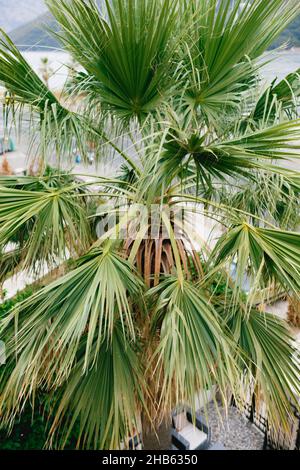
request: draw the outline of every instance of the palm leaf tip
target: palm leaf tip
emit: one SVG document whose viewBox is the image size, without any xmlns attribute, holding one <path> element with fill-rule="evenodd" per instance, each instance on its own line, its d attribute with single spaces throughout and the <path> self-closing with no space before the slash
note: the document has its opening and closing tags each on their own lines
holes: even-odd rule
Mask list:
<svg viewBox="0 0 300 470">
<path fill-rule="evenodd" d="M 0 81 L 12 94 L 12 99 L 17 103 L 29 104 L 43 111 L 52 105 L 58 105 L 58 101 L 51 91 L 47 88 L 43 82 L 33 70 L 22 54 L 3 30 L 0 30 Z"/>
</svg>

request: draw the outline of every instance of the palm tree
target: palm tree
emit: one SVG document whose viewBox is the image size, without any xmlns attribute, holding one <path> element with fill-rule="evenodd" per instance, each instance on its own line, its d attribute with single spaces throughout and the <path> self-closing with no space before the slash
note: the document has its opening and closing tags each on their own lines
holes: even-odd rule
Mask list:
<svg viewBox="0 0 300 470">
<path fill-rule="evenodd" d="M 117 1 L 47 0 L 47 5 L 59 24 L 58 38 L 81 68 L 60 99 L 52 94 L 4 32 L 0 44 L 0 80 L 14 97 L 14 113 L 30 119 L 32 133 L 45 160 L 56 155 L 58 168 L 50 173 L 24 177 L 0 177 L 0 252 L 8 256 L 7 247 L 14 237 L 17 257 L 14 268 L 39 271 L 46 264 L 50 270 L 68 260 L 68 272 L 21 303 L 1 321 L 0 337 L 6 339 L 7 363 L 0 374 L 0 425 L 9 428 L 26 405 L 42 392 L 50 422 L 48 446 L 62 448 L 76 428 L 79 448 L 113 449 L 128 445 L 129 439 L 142 427 L 144 437 L 167 423 L 173 408 L 187 403 L 195 413 L 195 395 L 216 386 L 221 404 L 227 406 L 233 396 L 240 407 L 250 392 L 257 404 L 265 402 L 270 428 L 288 431 L 294 404 L 299 408 L 299 357 L 287 323 L 256 308 L 272 287 L 298 297 L 300 289 L 300 236 L 296 229 L 299 215 L 300 173 L 285 168 L 285 160 L 299 158 L 300 121 L 298 117 L 299 78 L 298 71 L 264 89 L 260 80 L 261 67 L 269 58 L 265 51 L 300 12 L 299 1 L 289 0 L 135 0 Z M 105 159 L 115 162 L 115 176 L 84 179 L 84 175 L 66 174 L 62 165 L 71 160 L 74 143 L 86 160 L 91 144 L 98 164 Z M 203 232 L 201 224 L 188 225 L 194 213 L 216 224 L 213 243 Z M 179 221 L 183 210 L 188 219 L 184 225 Z M 66 106 L 80 96 L 80 104 Z"/>
</svg>

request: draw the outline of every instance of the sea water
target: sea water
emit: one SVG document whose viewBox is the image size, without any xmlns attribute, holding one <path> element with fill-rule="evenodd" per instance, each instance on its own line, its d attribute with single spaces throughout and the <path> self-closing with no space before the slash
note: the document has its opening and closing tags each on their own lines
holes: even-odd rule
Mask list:
<svg viewBox="0 0 300 470">
<path fill-rule="evenodd" d="M 42 51 L 27 51 L 23 52 L 26 59 L 37 73 L 40 74 L 41 64 L 41 59 L 45 57 L 49 58 L 49 65 L 53 71 L 53 75 L 50 79 L 50 87 L 53 89 L 61 89 L 63 86 L 68 76 L 71 59 L 69 55 L 62 51 Z M 300 48 L 296 48 L 291 50 L 279 52 L 268 52 L 262 62 L 269 62 L 263 67 L 262 72 L 263 78 L 266 80 L 271 81 L 276 78 L 280 80 L 284 78 L 288 74 L 300 68 Z"/>
</svg>

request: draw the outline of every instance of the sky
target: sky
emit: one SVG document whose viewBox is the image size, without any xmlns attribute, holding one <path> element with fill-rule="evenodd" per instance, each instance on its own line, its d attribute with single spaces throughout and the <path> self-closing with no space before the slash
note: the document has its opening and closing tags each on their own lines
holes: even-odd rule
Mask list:
<svg viewBox="0 0 300 470">
<path fill-rule="evenodd" d="M 10 32 L 15 28 L 32 20 L 41 14 L 47 11 L 47 8 L 43 0 L 0 0 L 0 28 L 3 28 L 6 32 Z"/>
</svg>

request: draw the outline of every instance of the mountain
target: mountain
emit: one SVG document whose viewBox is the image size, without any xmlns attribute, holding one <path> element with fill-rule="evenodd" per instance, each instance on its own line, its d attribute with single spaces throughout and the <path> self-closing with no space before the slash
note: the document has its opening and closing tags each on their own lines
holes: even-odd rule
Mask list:
<svg viewBox="0 0 300 470">
<path fill-rule="evenodd" d="M 38 16 L 47 11 L 47 8 L 43 0 L 0 0 L 0 28 L 1 28 L 8 32 L 22 25 L 31 21 Z"/>
<path fill-rule="evenodd" d="M 47 31 L 47 26 L 52 30 L 58 27 L 53 17 L 50 13 L 40 14 L 47 10 L 43 0 L 0 0 L 0 28 L 3 24 L 6 31 L 11 31 L 10 35 L 12 39 L 21 49 L 25 49 L 29 47 L 32 49 L 41 49 L 57 47 L 59 44 Z M 288 47 L 300 46 L 300 17 L 298 17 L 277 40 L 273 47 L 277 47 L 287 42 Z"/>
<path fill-rule="evenodd" d="M 17 28 L 10 32 L 10 36 L 13 41 L 21 50 L 30 48 L 30 50 L 50 49 L 59 47 L 59 43 L 51 34 L 49 30 L 53 31 L 57 30 L 58 26 L 54 18 L 50 12 L 48 12 L 21 26 Z"/>
<path fill-rule="evenodd" d="M 284 43 L 288 43 L 289 48 L 290 47 L 300 47 L 300 17 L 293 21 L 289 26 L 282 34 L 279 38 L 274 45 L 276 48 Z"/>
</svg>

